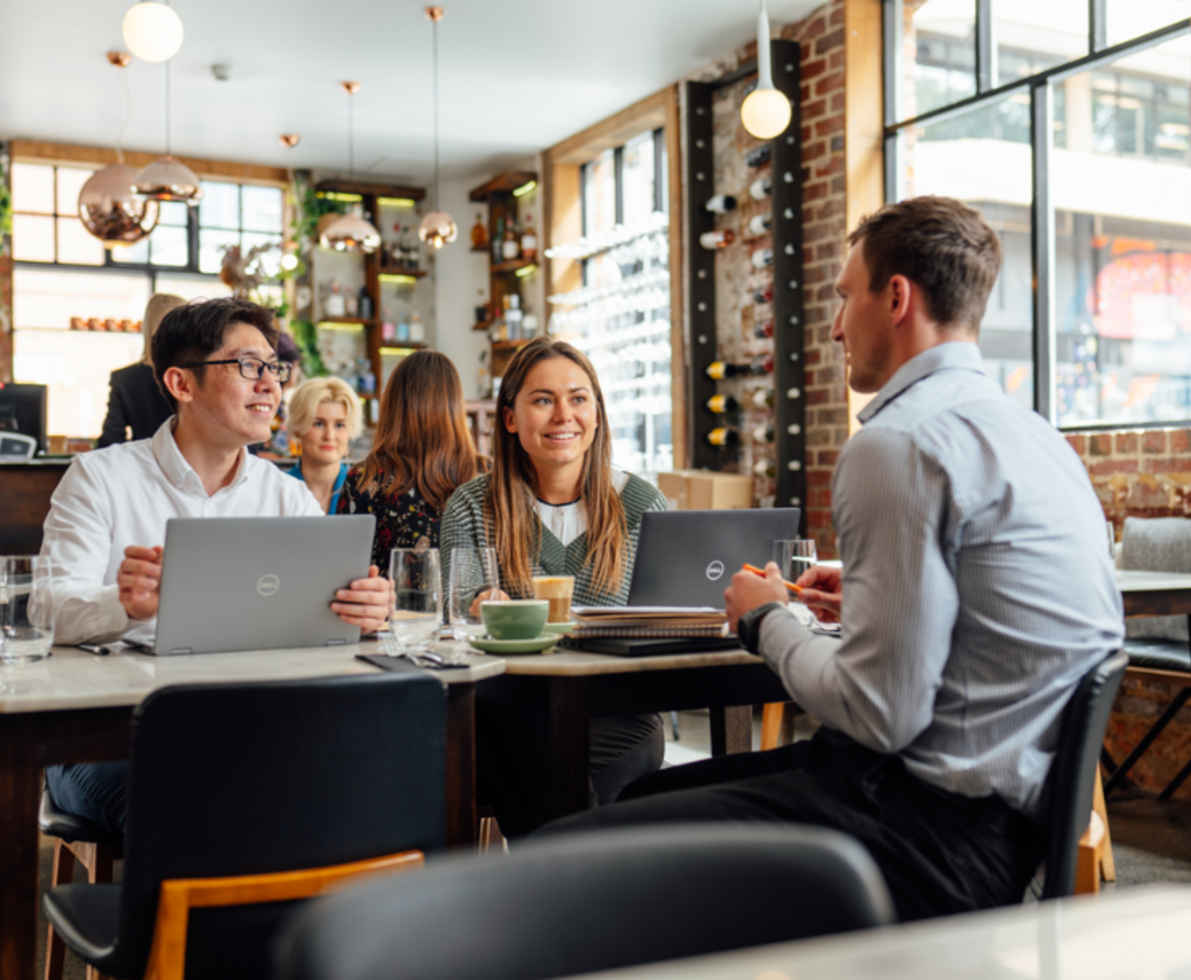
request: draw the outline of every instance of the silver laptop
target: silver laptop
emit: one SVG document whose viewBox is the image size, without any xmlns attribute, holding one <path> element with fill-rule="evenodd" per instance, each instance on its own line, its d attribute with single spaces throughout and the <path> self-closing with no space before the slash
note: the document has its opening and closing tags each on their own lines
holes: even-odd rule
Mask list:
<svg viewBox="0 0 1191 980">
<path fill-rule="evenodd" d="M 361 629 L 344 622 L 329 608 L 336 591 L 367 575 L 376 520 L 370 515 L 325 517 L 254 517 L 168 520 L 166 530 L 156 638 L 153 653 L 163 655 L 331 646 L 357 643 Z"/>
<path fill-rule="evenodd" d="M 747 563 L 762 567 L 771 560 L 774 540 L 798 538 L 801 512 L 799 508 L 766 508 L 762 509 L 647 511 L 642 515 L 628 606 L 705 606 L 724 609 L 724 593 L 734 573 Z"/>
</svg>

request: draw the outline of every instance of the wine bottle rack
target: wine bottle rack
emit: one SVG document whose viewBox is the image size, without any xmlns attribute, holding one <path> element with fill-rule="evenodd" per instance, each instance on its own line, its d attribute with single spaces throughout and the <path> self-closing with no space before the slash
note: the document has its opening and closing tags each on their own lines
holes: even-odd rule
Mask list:
<svg viewBox="0 0 1191 980">
<path fill-rule="evenodd" d="M 773 274 L 774 412 L 776 471 L 775 506 L 802 506 L 805 529 L 806 486 L 806 416 L 804 334 L 805 327 L 801 189 L 800 52 L 797 42 L 777 40 L 771 42 L 774 83 L 792 103 L 792 119 L 785 132 L 771 142 Z M 756 70 L 748 64 L 715 82 L 686 82 L 686 179 L 688 195 L 687 229 L 689 334 L 688 343 L 688 411 L 691 462 L 695 468 L 719 469 L 724 459 L 719 451 L 705 442 L 705 435 L 723 422 L 705 406 L 717 392 L 717 384 L 705 372 L 717 358 L 715 263 L 717 253 L 701 248 L 698 236 L 715 228 L 715 215 L 704 209 L 705 202 L 715 195 L 712 98 L 716 89 L 738 82 Z"/>
</svg>

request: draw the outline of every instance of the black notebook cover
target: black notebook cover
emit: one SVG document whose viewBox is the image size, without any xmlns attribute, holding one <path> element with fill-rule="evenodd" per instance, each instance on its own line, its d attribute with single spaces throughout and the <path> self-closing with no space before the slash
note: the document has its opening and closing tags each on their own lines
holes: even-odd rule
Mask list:
<svg viewBox="0 0 1191 980">
<path fill-rule="evenodd" d="M 633 657 L 699 653 L 730 650 L 742 650 L 738 638 L 733 635 L 725 637 L 689 637 L 654 639 L 637 639 L 606 637 L 577 638 L 567 637 L 560 641 L 558 648 L 584 652 Z"/>
</svg>

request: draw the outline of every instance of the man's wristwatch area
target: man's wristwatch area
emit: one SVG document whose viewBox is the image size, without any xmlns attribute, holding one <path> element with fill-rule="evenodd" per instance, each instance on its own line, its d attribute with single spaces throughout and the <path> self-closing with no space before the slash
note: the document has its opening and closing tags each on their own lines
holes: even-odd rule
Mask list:
<svg viewBox="0 0 1191 980">
<path fill-rule="evenodd" d="M 737 629 L 737 635 L 742 645 L 750 652 L 755 654 L 759 653 L 760 631 L 761 621 L 772 611 L 785 608 L 783 604 L 778 602 L 768 602 L 751 610 L 740 617 Z"/>
</svg>

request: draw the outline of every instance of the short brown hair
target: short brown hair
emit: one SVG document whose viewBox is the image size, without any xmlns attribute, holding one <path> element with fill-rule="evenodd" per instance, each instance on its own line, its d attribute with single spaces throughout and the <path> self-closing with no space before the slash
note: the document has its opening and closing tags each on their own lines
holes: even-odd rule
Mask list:
<svg viewBox="0 0 1191 980">
<path fill-rule="evenodd" d="M 967 327 L 977 332 L 1002 263 L 999 238 L 977 211 L 954 199 L 940 196 L 924 196 L 890 204 L 864 218 L 847 239 L 850 246 L 862 243 L 864 260 L 870 272 L 870 292 L 883 290 L 893 275 L 903 275 L 922 289 L 929 314 L 941 326 Z"/>
</svg>

